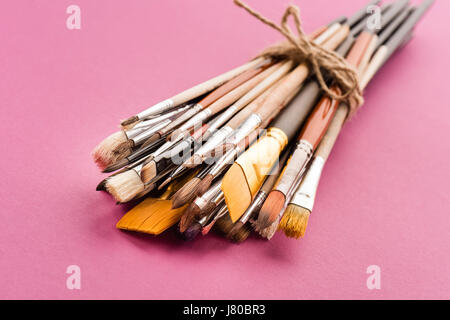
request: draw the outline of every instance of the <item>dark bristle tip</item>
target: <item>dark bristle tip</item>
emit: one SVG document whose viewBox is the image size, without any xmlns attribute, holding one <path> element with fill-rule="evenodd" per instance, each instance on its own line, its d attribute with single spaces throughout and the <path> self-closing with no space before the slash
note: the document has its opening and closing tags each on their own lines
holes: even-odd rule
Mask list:
<svg viewBox="0 0 450 320">
<path fill-rule="evenodd" d="M 186 231 L 182 233 L 182 236 L 183 240 L 187 241 L 191 241 L 195 239 L 199 234 L 201 231 L 202 227 L 199 223 L 195 222 L 189 226 L 186 230 Z"/>
<path fill-rule="evenodd" d="M 240 221 L 239 221 L 235 223 L 229 232 L 228 231 L 227 238 L 232 241 L 235 236 L 240 230 L 244 225 L 244 223 Z"/>
<path fill-rule="evenodd" d="M 282 209 L 284 204 L 285 198 L 284 194 L 278 191 L 272 191 L 267 198 L 262 207 L 259 214 L 257 222 L 261 229 L 269 227 L 277 218 Z"/>
<path fill-rule="evenodd" d="M 97 191 L 106 191 L 106 186 L 105 188 L 107 180 L 108 179 L 104 179 L 97 185 L 96 190 Z"/>
<path fill-rule="evenodd" d="M 132 116 L 134 117 L 131 117 L 121 122 L 122 127 L 123 126 L 127 126 L 139 120 L 140 119 L 136 116 Z"/>
<path fill-rule="evenodd" d="M 198 186 L 195 193 L 197 196 L 201 196 L 202 195 L 208 190 L 212 183 L 215 177 L 210 174 L 209 174 L 205 176 L 198 185 Z"/>
<path fill-rule="evenodd" d="M 179 223 L 179 229 L 181 233 L 184 233 L 191 224 L 194 219 L 199 214 L 200 210 L 197 205 L 193 204 L 191 204 L 185 211 L 181 218 L 180 222 Z"/>
</svg>

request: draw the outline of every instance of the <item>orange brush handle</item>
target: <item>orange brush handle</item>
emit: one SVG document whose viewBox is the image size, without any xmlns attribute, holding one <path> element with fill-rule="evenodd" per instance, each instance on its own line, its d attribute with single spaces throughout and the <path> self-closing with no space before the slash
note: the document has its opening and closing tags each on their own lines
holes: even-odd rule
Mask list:
<svg viewBox="0 0 450 320">
<path fill-rule="evenodd" d="M 306 124 L 300 134 L 297 140 L 305 140 L 309 142 L 313 147 L 315 150 L 324 135 L 328 127 L 331 122 L 338 107 L 340 102 L 337 100 L 324 96 L 319 102 L 310 115 Z M 339 94 L 339 90 L 335 87 L 331 89 L 337 94 Z"/>
</svg>

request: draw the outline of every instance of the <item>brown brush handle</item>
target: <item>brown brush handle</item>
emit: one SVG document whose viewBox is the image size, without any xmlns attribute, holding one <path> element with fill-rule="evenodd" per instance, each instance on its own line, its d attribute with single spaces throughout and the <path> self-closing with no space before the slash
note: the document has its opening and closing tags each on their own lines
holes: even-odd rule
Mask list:
<svg viewBox="0 0 450 320">
<path fill-rule="evenodd" d="M 198 103 L 204 108 L 209 106 L 216 101 L 235 89 L 239 87 L 244 83 L 253 78 L 260 73 L 265 69 L 270 66 L 271 60 L 267 59 L 260 64 L 256 67 L 246 71 L 238 75 L 227 82 L 209 94 Z"/>
<path fill-rule="evenodd" d="M 173 102 L 174 106 L 184 103 L 202 95 L 213 90 L 241 73 L 254 68 L 263 62 L 266 58 L 258 58 L 243 65 L 202 83 L 180 93 L 170 98 Z"/>
<path fill-rule="evenodd" d="M 221 111 L 225 108 L 229 106 L 238 100 L 252 89 L 268 76 L 273 70 L 269 68 L 262 72 L 261 71 L 257 73 L 251 78 L 233 90 L 226 94 L 216 101 L 207 108 L 211 111 L 211 114 L 215 114 Z"/>
</svg>

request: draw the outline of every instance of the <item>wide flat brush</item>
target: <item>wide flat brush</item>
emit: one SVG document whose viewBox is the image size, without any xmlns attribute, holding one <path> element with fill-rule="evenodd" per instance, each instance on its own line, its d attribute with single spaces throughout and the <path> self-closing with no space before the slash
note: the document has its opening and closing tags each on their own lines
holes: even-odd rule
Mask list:
<svg viewBox="0 0 450 320">
<path fill-rule="evenodd" d="M 148 198 L 144 200 L 124 215 L 116 225 L 117 228 L 125 230 L 135 231 L 157 235 L 177 223 L 186 207 L 181 207 L 177 209 L 171 209 L 171 195 L 175 192 L 188 180 L 193 176 L 188 174 L 184 179 L 181 179 L 170 184 L 162 195 L 158 198 Z"/>
<path fill-rule="evenodd" d="M 159 114 L 203 95 L 215 89 L 235 77 L 244 72 L 253 68 L 263 62 L 265 58 L 258 58 L 216 77 L 193 87 L 159 103 L 131 117 L 126 120 L 122 121 L 122 125 L 125 126 L 140 121 L 153 115 Z"/>
</svg>

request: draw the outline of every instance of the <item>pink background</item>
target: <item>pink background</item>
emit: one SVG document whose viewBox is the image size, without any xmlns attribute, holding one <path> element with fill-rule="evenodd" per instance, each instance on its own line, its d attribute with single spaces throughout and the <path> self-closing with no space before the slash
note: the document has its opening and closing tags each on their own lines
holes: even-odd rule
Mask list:
<svg viewBox="0 0 450 320">
<path fill-rule="evenodd" d="M 449 44 L 442 29 L 447 26 L 450 1 L 438 1 L 417 29 L 414 40 L 388 63 L 366 90 L 366 104 L 354 120 L 345 128 L 325 169 L 317 201 L 305 238 L 301 241 L 289 240 L 279 233 L 270 243 L 253 237 L 242 245 L 234 245 L 214 235 L 191 243 L 179 242 L 172 233 L 156 238 L 117 231 L 114 225 L 127 209 L 116 205 L 107 194 L 95 192 L 95 186 L 102 177 L 90 158 L 90 152 L 101 139 L 116 130 L 118 121 L 151 104 L 240 64 L 280 37 L 228 1 L 131 1 L 81 0 L 71 1 L 3 1 L 0 5 L 1 36 L 0 65 L 0 94 L 2 109 L 2 151 L 0 259 L 0 298 L 41 298 L 74 299 L 120 298 L 181 299 L 212 298 L 293 299 L 314 298 L 339 299 L 450 298 L 450 260 L 449 159 L 450 105 L 440 96 L 447 93 Z M 351 13 L 366 1 L 297 0 L 307 32 L 340 15 Z M 270 17 L 278 20 L 289 1 L 250 1 L 250 4 Z M 82 290 L 67 290 L 65 269 L 71 264 L 81 266 Z M 81 6 L 81 30 L 67 30 L 65 10 L 70 3 Z M 366 267 L 379 264 L 381 271 L 381 290 L 368 290 L 366 286 Z"/>
</svg>

